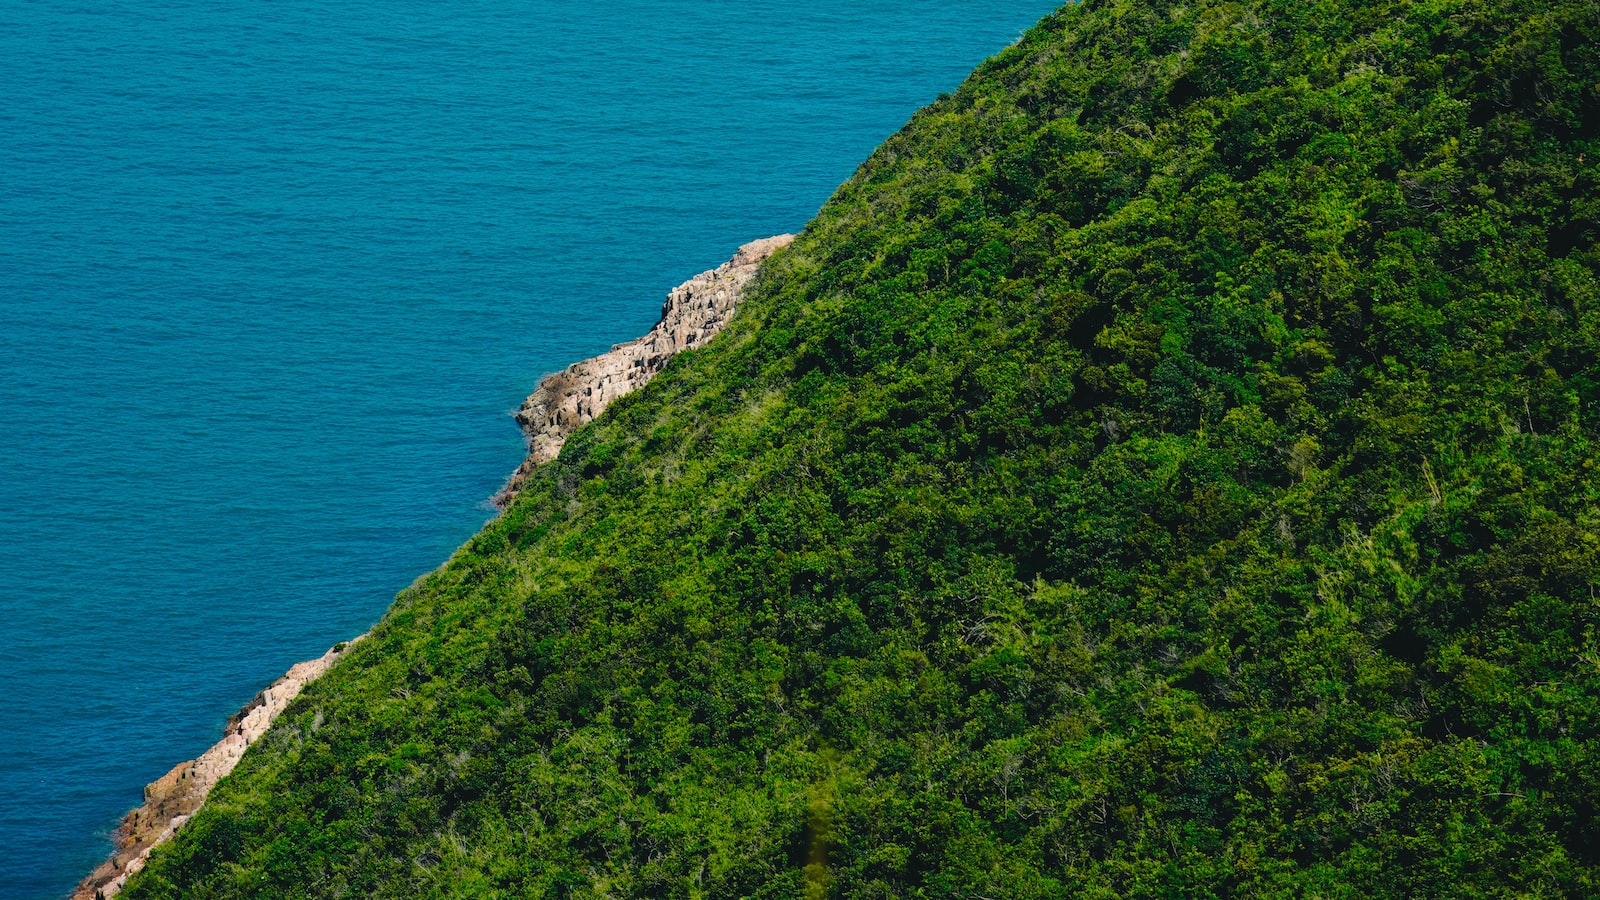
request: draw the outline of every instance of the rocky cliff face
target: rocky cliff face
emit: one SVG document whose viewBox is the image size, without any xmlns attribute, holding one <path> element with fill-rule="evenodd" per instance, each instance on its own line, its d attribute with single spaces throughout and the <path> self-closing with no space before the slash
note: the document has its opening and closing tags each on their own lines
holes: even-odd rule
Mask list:
<svg viewBox="0 0 1600 900">
<path fill-rule="evenodd" d="M 145 788 L 143 805 L 127 814 L 114 835 L 115 853 L 79 884 L 71 900 L 109 899 L 117 895 L 128 877 L 143 868 L 153 848 L 166 841 L 204 802 L 211 788 L 234 769 L 248 747 L 266 732 L 271 723 L 308 684 L 327 671 L 361 637 L 338 645 L 317 659 L 298 663 L 228 720 L 224 738 L 196 759 L 181 763 Z"/>
<path fill-rule="evenodd" d="M 723 329 L 740 301 L 744 287 L 753 277 L 764 259 L 793 240 L 794 235 L 780 235 L 744 244 L 728 263 L 694 277 L 671 291 L 664 303 L 660 322 L 645 336 L 614 346 L 609 352 L 575 363 L 563 370 L 545 377 L 515 415 L 527 438 L 530 454 L 493 500 L 500 509 L 509 504 L 535 467 L 556 457 L 566 439 L 575 429 L 597 417 L 612 401 L 645 385 L 678 352 L 702 346 Z"/>
</svg>

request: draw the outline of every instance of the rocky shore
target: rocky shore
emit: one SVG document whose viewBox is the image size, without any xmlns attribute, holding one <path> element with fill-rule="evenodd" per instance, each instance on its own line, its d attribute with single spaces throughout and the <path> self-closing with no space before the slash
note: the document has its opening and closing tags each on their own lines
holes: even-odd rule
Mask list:
<svg viewBox="0 0 1600 900">
<path fill-rule="evenodd" d="M 506 507 L 535 467 L 556 457 L 569 434 L 601 413 L 611 402 L 649 382 L 675 354 L 704 345 L 726 326 L 762 261 L 794 239 L 794 235 L 780 235 L 744 244 L 729 262 L 694 277 L 668 293 L 659 323 L 647 334 L 544 378 L 516 415 L 530 446 L 528 456 L 493 500 L 502 509 Z M 169 838 L 200 808 L 212 788 L 235 767 L 248 747 L 262 736 L 305 686 L 323 674 L 362 636 L 335 646 L 319 659 L 298 663 L 230 719 L 223 738 L 196 759 L 181 763 L 145 788 L 143 805 L 127 814 L 113 836 L 114 854 L 78 885 L 71 900 L 108 900 L 118 894 L 129 876 L 143 869 L 151 851 Z"/>
<path fill-rule="evenodd" d="M 743 290 L 769 255 L 793 241 L 794 236 L 785 234 L 747 243 L 724 265 L 698 275 L 669 292 L 658 324 L 642 337 L 612 347 L 610 351 L 576 363 L 545 377 L 515 415 L 530 446 L 528 456 L 494 498 L 497 508 L 506 508 L 536 466 L 555 458 L 569 434 L 596 417 L 614 400 L 647 384 L 675 354 L 704 345 L 724 328 L 741 300 Z"/>
<path fill-rule="evenodd" d="M 114 853 L 78 885 L 71 900 L 93 900 L 117 896 L 127 878 L 143 868 L 152 849 L 169 839 L 200 807 L 214 785 L 233 770 L 248 747 L 265 733 L 270 725 L 306 685 L 323 674 L 364 635 L 335 646 L 318 659 L 298 663 L 228 720 L 223 739 L 193 760 L 183 762 L 144 788 L 144 804 L 127 814 L 113 835 Z"/>
</svg>

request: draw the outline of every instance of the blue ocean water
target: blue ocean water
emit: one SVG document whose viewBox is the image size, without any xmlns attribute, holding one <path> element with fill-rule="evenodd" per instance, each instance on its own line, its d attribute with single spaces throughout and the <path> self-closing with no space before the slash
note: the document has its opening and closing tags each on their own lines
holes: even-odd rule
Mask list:
<svg viewBox="0 0 1600 900">
<path fill-rule="evenodd" d="M 270 2 L 0 0 L 0 835 L 0 898 L 60 897 L 110 849 L 106 835 L 148 782 L 218 739 L 225 718 L 290 665 L 368 627 L 398 590 L 443 559 L 491 515 L 483 503 L 523 455 L 511 411 L 542 374 L 646 331 L 671 285 L 725 260 L 742 241 L 799 228 L 879 141 L 1055 5 L 1053 0 L 811 0 L 807 3 L 615 0 Z"/>
</svg>

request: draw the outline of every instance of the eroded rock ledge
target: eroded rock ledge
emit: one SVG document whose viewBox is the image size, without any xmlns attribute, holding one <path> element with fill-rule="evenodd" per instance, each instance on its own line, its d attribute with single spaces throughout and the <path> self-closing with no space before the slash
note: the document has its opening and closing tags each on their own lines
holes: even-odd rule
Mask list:
<svg viewBox="0 0 1600 900">
<path fill-rule="evenodd" d="M 318 659 L 298 663 L 228 720 L 224 738 L 196 759 L 181 763 L 144 789 L 144 804 L 126 815 L 113 836 L 114 854 L 80 883 L 71 900 L 94 900 L 98 897 L 109 899 L 119 893 L 127 878 L 143 868 L 152 849 L 169 839 L 201 806 L 214 785 L 233 770 L 248 747 L 265 733 L 272 722 L 309 683 L 323 674 L 364 635 L 337 645 Z"/>
<path fill-rule="evenodd" d="M 795 238 L 786 234 L 746 243 L 725 265 L 700 274 L 672 290 L 664 303 L 660 322 L 643 337 L 613 346 L 611 350 L 545 377 L 515 415 L 530 446 L 528 456 L 493 500 L 500 509 L 509 505 L 535 467 L 556 457 L 569 434 L 598 416 L 612 401 L 647 384 L 675 354 L 704 345 L 725 327 L 742 297 L 743 289 L 756 273 L 762 261 Z"/>
</svg>

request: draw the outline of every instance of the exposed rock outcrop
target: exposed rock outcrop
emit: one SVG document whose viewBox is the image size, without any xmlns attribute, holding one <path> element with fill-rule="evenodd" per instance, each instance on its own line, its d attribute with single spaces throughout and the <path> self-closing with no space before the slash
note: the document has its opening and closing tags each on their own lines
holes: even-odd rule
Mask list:
<svg viewBox="0 0 1600 900">
<path fill-rule="evenodd" d="M 493 500 L 499 508 L 507 507 L 535 467 L 556 457 L 569 434 L 598 416 L 612 401 L 647 384 L 675 354 L 704 345 L 724 328 L 742 298 L 742 291 L 768 256 L 793 241 L 794 235 L 780 235 L 744 244 L 730 261 L 716 269 L 704 272 L 672 290 L 664 303 L 660 322 L 644 336 L 612 347 L 609 352 L 575 363 L 544 378 L 516 415 L 530 446 L 527 458 Z"/>
<path fill-rule="evenodd" d="M 307 684 L 324 674 L 362 636 L 336 646 L 317 659 L 298 663 L 228 720 L 224 738 L 196 759 L 181 763 L 144 789 L 144 804 L 126 815 L 113 836 L 115 850 L 111 857 L 80 883 L 71 900 L 94 900 L 98 897 L 112 898 L 120 891 L 127 878 L 143 868 L 152 849 L 169 839 L 203 804 L 212 787 L 235 768 L 247 748 L 265 733 L 270 725 Z"/>
<path fill-rule="evenodd" d="M 510 502 L 535 467 L 556 457 L 569 434 L 596 417 L 614 400 L 644 385 L 677 353 L 703 345 L 721 331 L 733 314 L 749 281 L 769 255 L 792 242 L 794 235 L 781 235 L 745 244 L 728 263 L 697 276 L 672 290 L 664 303 L 660 322 L 646 335 L 545 377 L 515 416 L 528 440 L 529 456 L 493 500 L 502 508 Z M 114 835 L 115 853 L 77 886 L 71 900 L 116 897 L 129 877 L 144 867 L 151 851 L 172 836 L 201 807 L 212 788 L 236 766 L 247 748 L 267 731 L 272 722 L 307 685 L 328 670 L 360 637 L 329 650 L 322 658 L 297 664 L 230 719 L 223 739 L 197 758 L 180 764 L 144 789 L 145 804 L 127 814 Z"/>
</svg>

